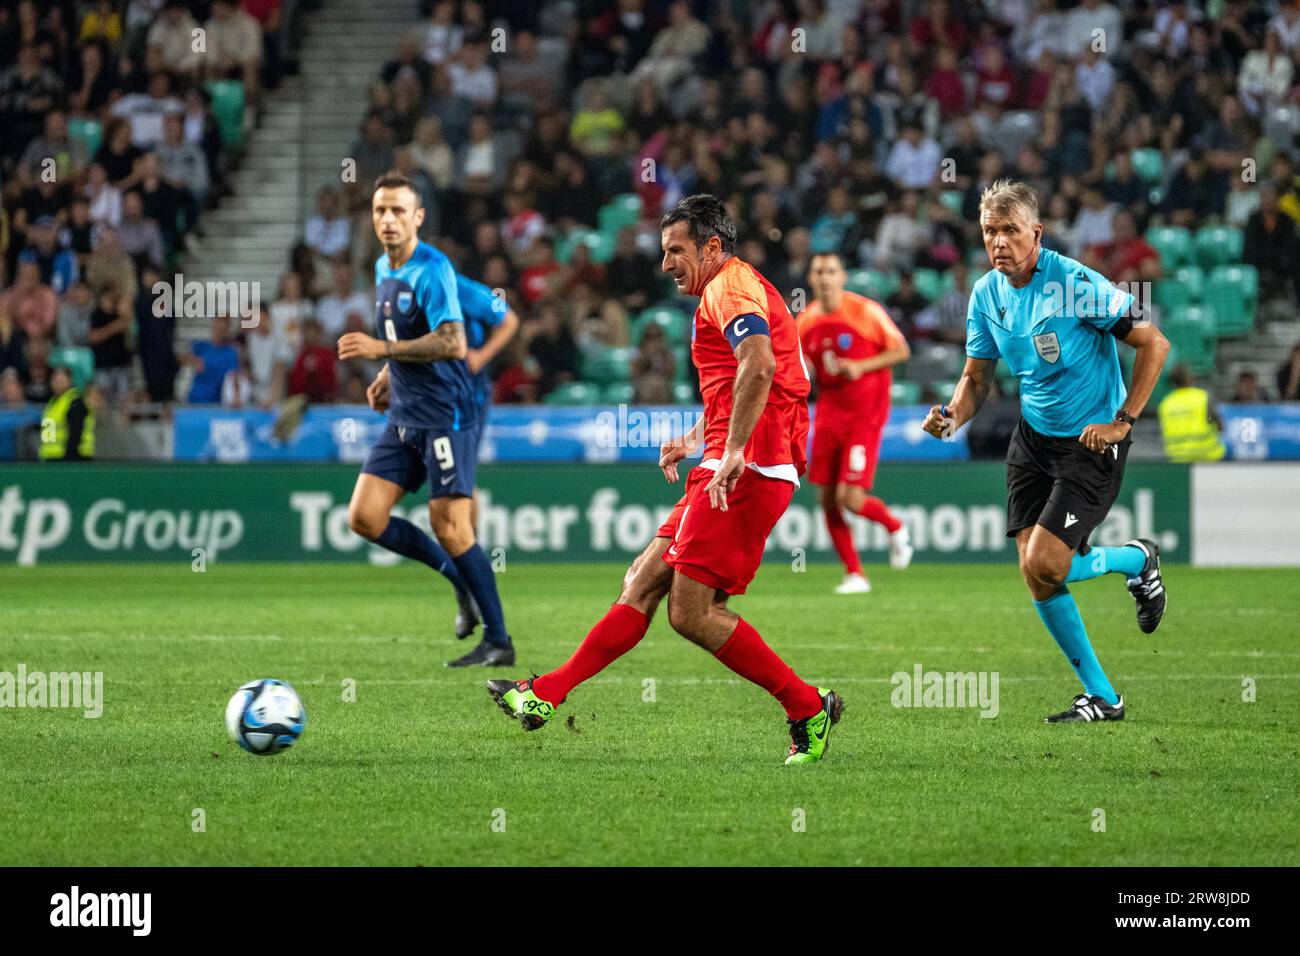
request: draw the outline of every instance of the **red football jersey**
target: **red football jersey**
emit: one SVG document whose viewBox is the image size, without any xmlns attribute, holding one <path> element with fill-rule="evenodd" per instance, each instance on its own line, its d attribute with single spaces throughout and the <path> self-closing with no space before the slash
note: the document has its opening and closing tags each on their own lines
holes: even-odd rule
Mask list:
<svg viewBox="0 0 1300 956">
<path fill-rule="evenodd" d="M 704 459 L 722 457 L 732 413 L 733 387 L 738 363 L 724 330 L 737 317 L 749 314 L 761 315 L 767 323 L 777 366 L 764 410 L 745 447 L 746 462 L 762 467 L 793 465 L 797 474 L 802 474 L 806 468 L 805 450 L 809 425 L 807 402 L 810 385 L 803 362 L 795 323 L 779 292 L 751 265 L 736 257 L 729 258 L 705 287 L 694 320 L 691 354 L 699 375 L 706 422 Z"/>
<path fill-rule="evenodd" d="M 886 368 L 865 374 L 855 380 L 834 372 L 840 359 L 862 360 L 906 341 L 882 305 L 868 298 L 845 290 L 839 309 L 827 314 L 816 301 L 798 317 L 798 328 L 803 349 L 814 369 L 818 384 L 817 419 L 820 425 L 858 421 L 881 426 L 888 419 L 892 370 Z"/>
</svg>

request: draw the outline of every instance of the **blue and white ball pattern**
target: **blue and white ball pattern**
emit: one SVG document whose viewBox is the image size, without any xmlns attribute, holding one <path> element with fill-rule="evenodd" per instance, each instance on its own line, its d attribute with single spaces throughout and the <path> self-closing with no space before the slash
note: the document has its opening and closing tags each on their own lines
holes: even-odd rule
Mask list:
<svg viewBox="0 0 1300 956">
<path fill-rule="evenodd" d="M 272 679 L 250 681 L 240 687 L 227 705 L 225 717 L 230 736 L 244 749 L 256 755 L 268 755 L 277 753 L 293 745 L 305 728 L 306 714 L 301 700 L 292 686 L 283 681 Z"/>
</svg>

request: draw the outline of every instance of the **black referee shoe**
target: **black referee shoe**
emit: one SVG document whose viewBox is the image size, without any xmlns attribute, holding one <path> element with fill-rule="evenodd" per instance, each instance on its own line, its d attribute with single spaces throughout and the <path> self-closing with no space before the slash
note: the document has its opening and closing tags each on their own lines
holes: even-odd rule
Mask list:
<svg viewBox="0 0 1300 956">
<path fill-rule="evenodd" d="M 1152 633 L 1157 629 L 1164 615 L 1167 601 L 1161 574 L 1158 544 L 1148 539 L 1134 539 L 1125 544 L 1141 550 L 1146 556 L 1146 563 L 1137 577 L 1127 579 L 1127 586 L 1137 605 L 1137 619 L 1140 629 L 1145 633 Z"/>
<path fill-rule="evenodd" d="M 473 666 L 515 666 L 515 651 L 513 646 L 501 646 L 490 644 L 484 639 L 472 651 L 460 658 L 446 662 L 445 666 L 455 668 Z"/>
<path fill-rule="evenodd" d="M 1102 697 L 1080 694 L 1074 699 L 1071 709 L 1046 717 L 1045 722 L 1050 723 L 1073 722 L 1116 721 L 1124 719 L 1124 702 L 1121 694 L 1113 708 Z"/>
</svg>

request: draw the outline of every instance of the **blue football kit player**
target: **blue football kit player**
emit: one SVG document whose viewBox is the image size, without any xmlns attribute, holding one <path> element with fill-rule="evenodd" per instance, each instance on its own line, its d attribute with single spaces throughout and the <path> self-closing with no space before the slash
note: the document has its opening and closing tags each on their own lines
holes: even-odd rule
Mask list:
<svg viewBox="0 0 1300 956">
<path fill-rule="evenodd" d="M 482 283 L 457 273 L 456 278 L 457 289 L 464 321 L 468 350 L 466 362 L 472 376 L 478 422 L 477 439 L 480 445 L 485 434 L 491 402 L 492 384 L 487 366 L 512 338 L 519 327 L 519 317 L 507 304 L 504 298 Z"/>
<path fill-rule="evenodd" d="M 468 347 L 454 270 L 446 256 L 417 237 L 425 213 L 417 189 L 405 178 L 392 173 L 377 180 L 372 205 L 374 225 L 385 252 L 375 264 L 377 338 L 353 331 L 339 339 L 339 359 L 387 360 L 366 394 L 373 409 L 388 412 L 388 423 L 361 470 L 349 508 L 350 527 L 369 541 L 438 570 L 452 583 L 458 598 L 457 637 L 466 637 L 481 618 L 484 638 L 475 649 L 447 666 L 510 666 L 516 658 L 505 625 L 491 562 L 475 539 L 471 510 L 477 457 L 478 421 L 473 379 L 466 362 Z M 398 501 L 428 481 L 431 537 L 410 522 L 390 514 Z"/>
<path fill-rule="evenodd" d="M 1042 228 L 1035 191 L 1023 184 L 1001 179 L 985 189 L 980 206 L 980 227 L 993 269 L 974 285 L 969 303 L 965 370 L 950 402 L 931 408 L 923 427 L 935 437 L 947 437 L 976 414 L 989 390 L 1000 358 L 1020 381 L 1021 418 L 1007 453 L 1007 535 L 1017 541 L 1021 571 L 1042 621 L 1075 670 L 1084 690 L 1066 711 L 1046 717 L 1048 722 L 1122 720 L 1125 706 L 1100 665 L 1068 585 L 1110 573 L 1123 573 L 1137 605 L 1137 621 L 1142 632 L 1153 633 L 1163 617 L 1166 601 L 1156 542 L 1136 539 L 1120 547 L 1089 547 L 1088 536 L 1103 520 L 1119 495 L 1133 424 L 1145 406 L 1160 375 L 1169 346 L 1157 328 L 1133 318 L 1134 297 L 1076 261 L 1041 246 Z M 1115 341 L 1119 340 L 1137 349 L 1130 388 L 1125 389 Z"/>
</svg>

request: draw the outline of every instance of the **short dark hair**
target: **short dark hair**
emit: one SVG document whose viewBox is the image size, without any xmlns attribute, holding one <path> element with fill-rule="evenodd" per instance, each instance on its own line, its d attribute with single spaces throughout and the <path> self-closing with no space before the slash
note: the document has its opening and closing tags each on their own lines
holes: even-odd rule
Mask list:
<svg viewBox="0 0 1300 956">
<path fill-rule="evenodd" d="M 842 267 L 846 266 L 845 258 L 841 252 L 836 249 L 821 250 L 813 251 L 809 259 L 809 262 L 817 258 L 824 257 L 833 257 L 837 259 Z"/>
<path fill-rule="evenodd" d="M 686 222 L 692 240 L 700 247 L 714 236 L 719 237 L 723 253 L 730 254 L 734 252 L 737 234 L 736 226 L 721 200 L 710 194 L 697 194 L 683 198 L 675 208 L 661 218 L 661 231 L 678 222 Z"/>
<path fill-rule="evenodd" d="M 416 209 L 423 208 L 423 197 L 420 189 L 412 179 L 397 171 L 390 171 L 383 174 L 376 179 L 372 193 L 384 188 L 395 189 L 405 188 L 410 190 L 416 198 Z"/>
</svg>

